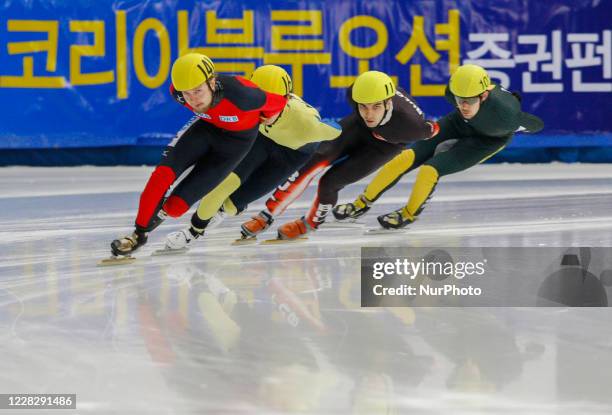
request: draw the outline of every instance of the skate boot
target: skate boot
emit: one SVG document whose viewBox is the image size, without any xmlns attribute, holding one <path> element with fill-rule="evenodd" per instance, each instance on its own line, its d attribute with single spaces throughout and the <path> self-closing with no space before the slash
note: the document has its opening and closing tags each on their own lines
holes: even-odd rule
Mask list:
<svg viewBox="0 0 612 415">
<path fill-rule="evenodd" d="M 332 211 L 333 215 L 337 221 L 341 221 L 349 219 L 355 220 L 365 214 L 371 207 L 371 202 L 363 195 L 359 195 L 357 199 L 352 203 L 337 205 Z"/>
<path fill-rule="evenodd" d="M 400 209 L 378 217 L 377 219 L 381 226 L 386 229 L 400 229 L 415 221 L 416 217 L 407 211 L 406 206 Z"/>
<path fill-rule="evenodd" d="M 262 211 L 257 215 L 250 220 L 246 222 L 241 225 L 241 232 L 244 238 L 252 238 L 267 229 L 273 223 L 274 219 L 267 211 Z"/>
<path fill-rule="evenodd" d="M 173 232 L 167 235 L 165 245 L 166 250 L 179 250 L 186 249 L 190 243 L 201 236 L 204 232 L 199 232 L 192 227 L 188 227 L 177 232 Z"/>
<path fill-rule="evenodd" d="M 309 223 L 302 218 L 297 220 L 284 224 L 278 228 L 278 234 L 277 238 L 280 240 L 293 240 L 298 239 L 302 237 L 307 233 L 313 230 Z"/>
<path fill-rule="evenodd" d="M 227 216 L 227 215 L 223 208 L 221 208 L 209 221 L 206 229 L 211 230 L 209 229 L 213 229 L 217 227 L 224 221 Z"/>
<path fill-rule="evenodd" d="M 132 234 L 119 239 L 112 241 L 111 246 L 111 251 L 114 256 L 129 256 L 138 249 L 142 246 L 146 244 L 148 238 L 146 232 L 136 231 Z"/>
</svg>

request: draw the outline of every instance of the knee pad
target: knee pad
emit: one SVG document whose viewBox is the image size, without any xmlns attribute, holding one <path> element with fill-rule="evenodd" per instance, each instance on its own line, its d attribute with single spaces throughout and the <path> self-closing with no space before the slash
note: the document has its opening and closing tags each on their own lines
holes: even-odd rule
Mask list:
<svg viewBox="0 0 612 415">
<path fill-rule="evenodd" d="M 177 218 L 181 216 L 189 210 L 189 205 L 180 197 L 175 195 L 171 195 L 163 206 L 163 210 L 170 216 L 174 218 Z"/>
</svg>

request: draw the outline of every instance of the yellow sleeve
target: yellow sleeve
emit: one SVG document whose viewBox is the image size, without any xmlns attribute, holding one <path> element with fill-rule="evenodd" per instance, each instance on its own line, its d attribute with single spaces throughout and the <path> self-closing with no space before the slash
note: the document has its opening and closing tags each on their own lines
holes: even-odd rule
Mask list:
<svg viewBox="0 0 612 415">
<path fill-rule="evenodd" d="M 331 140 L 336 138 L 341 134 L 341 129 L 325 123 L 321 121 L 318 111 L 314 108 L 295 95 L 292 95 L 279 119 L 271 126 L 260 126 L 260 132 L 267 137 L 279 144 L 293 149 L 297 149 L 307 144 L 315 142 Z"/>
</svg>

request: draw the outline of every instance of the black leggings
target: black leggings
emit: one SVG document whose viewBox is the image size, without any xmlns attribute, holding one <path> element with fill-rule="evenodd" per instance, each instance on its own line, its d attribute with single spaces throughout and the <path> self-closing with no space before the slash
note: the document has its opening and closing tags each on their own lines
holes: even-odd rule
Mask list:
<svg viewBox="0 0 612 415">
<path fill-rule="evenodd" d="M 194 118 L 181 130 L 163 153 L 162 159 L 148 181 L 140 198 L 140 203 L 136 223 L 137 229 L 146 231 L 150 229 L 154 222 L 153 217 L 160 206 L 160 202 L 168 189 L 188 168 L 193 167 L 174 188 L 163 205 L 163 210 L 172 217 L 178 217 L 185 213 L 192 205 L 219 184 L 238 164 L 248 152 L 254 143 L 257 132 L 256 128 L 247 131 L 233 132 L 222 130 L 199 119 Z"/>
<path fill-rule="evenodd" d="M 310 211 L 316 213 L 318 205 L 336 205 L 339 191 L 347 185 L 353 183 L 370 174 L 402 151 L 404 144 L 394 144 L 381 140 L 376 139 L 366 127 L 360 123 L 357 114 L 351 114 L 340 121 L 342 128 L 342 133 L 337 139 L 321 143 L 315 154 L 300 169 L 278 188 L 266 202 L 266 208 L 271 215 L 276 216 L 282 214 L 287 207 L 301 195 L 313 179 L 324 170 L 328 169 L 319 181 L 317 196 Z"/>
<path fill-rule="evenodd" d="M 159 165 L 171 167 L 178 178 L 188 167 L 193 166 L 193 170 L 184 177 L 173 190 L 171 195 L 180 197 L 190 206 L 207 194 L 217 185 L 236 167 L 249 151 L 255 142 L 256 130 L 245 137 L 244 135 L 238 136 L 221 130 L 201 120 L 197 120 L 173 143 L 167 148 Z"/>
<path fill-rule="evenodd" d="M 367 128 L 361 125 L 355 117 L 359 116 L 354 114 L 345 118 L 342 123 L 343 131 L 340 137 L 333 141 L 323 143 L 318 151 L 300 171 L 307 171 L 313 166 L 320 165 L 322 161 L 327 161 L 332 165 L 321 178 L 318 185 L 318 203 L 336 205 L 338 197 L 338 192 L 347 185 L 355 182 L 372 173 L 403 150 L 404 144 L 394 144 L 384 141 L 375 138 Z"/>
<path fill-rule="evenodd" d="M 231 195 L 230 199 L 239 212 L 245 209 L 249 203 L 267 194 L 273 190 L 308 161 L 319 146 L 318 143 L 311 143 L 297 150 L 292 149 L 278 144 L 260 133 L 255 143 L 247 155 L 234 170 L 241 180 L 241 186 Z"/>
<path fill-rule="evenodd" d="M 439 120 L 440 128 L 440 133 L 432 139 L 419 141 L 411 147 L 415 154 L 415 158 L 412 169 L 424 164 L 433 166 L 437 171 L 440 177 L 462 171 L 479 163 L 491 156 L 505 147 L 511 139 L 511 136 L 497 137 L 484 136 L 476 132 L 473 128 L 466 124 L 456 110 Z M 444 145 L 448 143 L 448 150 L 442 151 Z"/>
</svg>

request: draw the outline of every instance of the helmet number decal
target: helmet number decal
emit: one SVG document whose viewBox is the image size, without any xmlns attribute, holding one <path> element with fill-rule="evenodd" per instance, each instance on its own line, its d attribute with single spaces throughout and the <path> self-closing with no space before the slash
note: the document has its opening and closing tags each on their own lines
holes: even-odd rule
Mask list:
<svg viewBox="0 0 612 415">
<path fill-rule="evenodd" d="M 202 59 L 201 61 L 202 67 L 201 65 L 197 65 L 197 67 L 202 71 L 207 81 L 213 72 L 213 68 L 209 61 L 205 60 L 207 59 Z"/>
<path fill-rule="evenodd" d="M 485 90 L 489 87 L 490 83 L 489 78 L 485 76 L 486 77 L 481 78 L 480 83 L 482 87 L 483 90 Z"/>
</svg>

